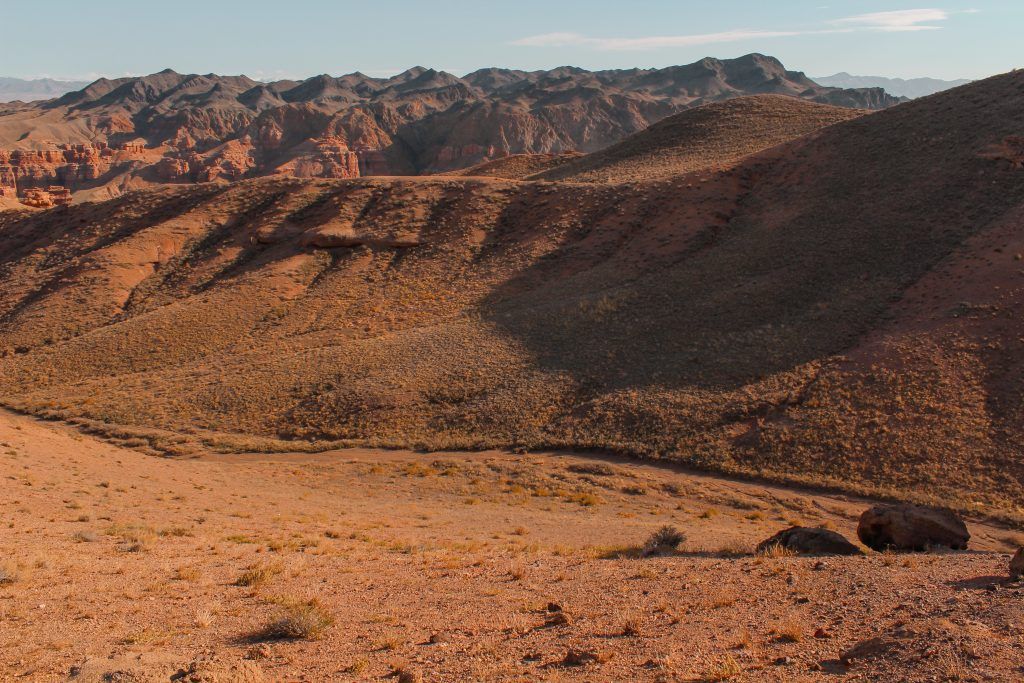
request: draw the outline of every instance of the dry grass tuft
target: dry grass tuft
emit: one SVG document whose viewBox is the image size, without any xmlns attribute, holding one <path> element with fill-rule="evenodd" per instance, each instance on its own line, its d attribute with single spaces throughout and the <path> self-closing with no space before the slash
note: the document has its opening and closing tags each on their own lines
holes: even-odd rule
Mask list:
<svg viewBox="0 0 1024 683">
<path fill-rule="evenodd" d="M 255 635 L 253 639 L 260 640 L 273 640 L 277 639 L 298 640 L 317 640 L 334 622 L 334 618 L 325 609 L 316 598 L 307 601 L 291 602 L 285 602 L 283 614 L 269 623 Z"/>
<path fill-rule="evenodd" d="M 797 556 L 797 552 L 787 547 L 777 543 L 770 545 L 757 552 L 757 557 L 770 558 L 785 558 Z"/>
<path fill-rule="evenodd" d="M 0 564 L 0 585 L 7 585 L 15 583 L 22 579 L 22 573 L 18 566 L 12 562 L 6 561 Z"/>
<path fill-rule="evenodd" d="M 804 637 L 804 627 L 796 617 L 791 616 L 784 619 L 777 624 L 773 631 L 776 642 L 791 643 L 796 643 L 802 641 Z"/>
<path fill-rule="evenodd" d="M 726 655 L 725 657 L 717 662 L 704 673 L 700 680 L 710 683 L 715 683 L 731 679 L 742 674 L 742 668 L 735 658 L 730 655 Z"/>
<path fill-rule="evenodd" d="M 238 577 L 234 583 L 235 586 L 250 587 L 258 587 L 263 585 L 274 577 L 283 572 L 283 567 L 277 563 L 264 564 L 260 563 L 251 566 Z"/>
</svg>

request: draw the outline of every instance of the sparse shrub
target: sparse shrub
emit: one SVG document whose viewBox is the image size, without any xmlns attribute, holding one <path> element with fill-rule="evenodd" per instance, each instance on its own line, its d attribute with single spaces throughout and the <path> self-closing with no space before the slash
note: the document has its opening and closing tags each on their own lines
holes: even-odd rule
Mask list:
<svg viewBox="0 0 1024 683">
<path fill-rule="evenodd" d="M 642 623 L 639 617 L 634 615 L 629 617 L 624 621 L 622 631 L 623 636 L 634 637 L 641 635 L 642 631 Z"/>
<path fill-rule="evenodd" d="M 191 529 L 180 527 L 174 527 L 158 531 L 158 535 L 162 537 L 191 537 L 194 535 Z"/>
<path fill-rule="evenodd" d="M 608 465 L 600 463 L 586 463 L 584 464 L 574 464 L 567 467 L 568 471 L 580 474 L 586 474 L 600 476 L 612 476 L 616 474 L 616 470 L 612 467 Z"/>
<path fill-rule="evenodd" d="M 587 507 L 592 507 L 602 503 L 601 498 L 592 493 L 576 493 L 578 494 L 573 494 L 568 497 L 569 501 L 577 503 L 582 506 Z"/>
<path fill-rule="evenodd" d="M 366 671 L 369 666 L 369 662 L 365 658 L 354 661 L 345 669 L 346 673 L 357 675 Z"/>
<path fill-rule="evenodd" d="M 373 650 L 378 651 L 394 651 L 398 649 L 403 645 L 403 641 L 399 638 L 394 636 L 390 636 L 374 644 Z"/>
<path fill-rule="evenodd" d="M 189 581 L 189 582 L 197 580 L 201 574 L 200 570 L 197 567 L 191 566 L 179 567 L 175 569 L 173 580 L 182 581 Z"/>
<path fill-rule="evenodd" d="M 286 604 L 282 615 L 265 626 L 257 635 L 258 639 L 270 640 L 274 639 L 315 640 L 322 636 L 323 632 L 334 623 L 334 619 L 316 599 L 302 602 L 294 602 Z"/>
<path fill-rule="evenodd" d="M 795 557 L 797 552 L 779 543 L 774 543 L 769 545 L 757 552 L 758 557 L 771 558 L 776 558 Z"/>
<path fill-rule="evenodd" d="M 100 539 L 96 533 L 89 531 L 80 531 L 72 534 L 72 540 L 81 543 L 89 543 L 96 542 Z"/>
<path fill-rule="evenodd" d="M 397 665 L 392 667 L 391 677 L 395 678 L 398 683 L 418 683 L 422 680 L 422 676 L 417 672 L 409 668 L 408 665 Z"/>
<path fill-rule="evenodd" d="M 717 683 L 734 678 L 742 673 L 742 668 L 735 658 L 730 655 L 726 655 L 723 659 L 719 661 L 715 664 L 703 675 L 702 680 L 708 683 Z"/>
<path fill-rule="evenodd" d="M 7 585 L 15 583 L 20 580 L 21 574 L 16 566 L 12 563 L 7 562 L 0 565 L 0 585 Z"/>
<path fill-rule="evenodd" d="M 642 553 L 644 556 L 665 555 L 673 554 L 686 539 L 685 534 L 672 525 L 665 525 L 656 531 L 646 542 L 643 547 Z"/>
<path fill-rule="evenodd" d="M 793 617 L 789 617 L 780 622 L 774 630 L 775 637 L 776 641 L 781 642 L 794 643 L 802 641 L 804 636 L 803 629 L 799 621 Z"/>
<path fill-rule="evenodd" d="M 264 584 L 274 577 L 282 572 L 283 568 L 278 564 L 257 564 L 250 567 L 237 578 L 234 585 L 245 587 L 258 587 Z"/>
</svg>

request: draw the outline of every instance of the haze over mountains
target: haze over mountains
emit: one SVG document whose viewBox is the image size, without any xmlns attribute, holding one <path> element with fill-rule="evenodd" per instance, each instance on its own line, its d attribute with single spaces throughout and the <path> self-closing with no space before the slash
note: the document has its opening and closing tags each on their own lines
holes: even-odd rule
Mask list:
<svg viewBox="0 0 1024 683">
<path fill-rule="evenodd" d="M 875 76 L 855 76 L 845 72 L 841 72 L 831 76 L 819 77 L 814 77 L 815 82 L 829 87 L 850 88 L 882 88 L 889 94 L 899 97 L 906 97 L 912 99 L 929 95 L 969 83 L 971 79 L 944 80 L 932 78 L 915 78 L 911 79 L 891 78 Z"/>
<path fill-rule="evenodd" d="M 22 101 L 29 102 L 39 100 L 46 100 L 64 95 L 68 92 L 78 90 L 88 85 L 88 81 L 63 81 L 46 78 L 27 80 L 0 76 L 0 102 Z"/>
</svg>

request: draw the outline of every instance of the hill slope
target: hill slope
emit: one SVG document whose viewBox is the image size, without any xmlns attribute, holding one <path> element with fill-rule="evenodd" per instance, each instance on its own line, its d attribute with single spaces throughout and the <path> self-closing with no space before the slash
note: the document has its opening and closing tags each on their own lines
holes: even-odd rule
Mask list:
<svg viewBox="0 0 1024 683">
<path fill-rule="evenodd" d="M 558 154 L 516 154 L 489 161 L 458 171 L 450 172 L 444 175 L 469 177 L 476 176 L 521 180 L 559 167 L 584 156 L 580 153 L 569 152 Z"/>
<path fill-rule="evenodd" d="M 769 95 L 758 95 L 706 105 L 672 116 L 629 138 L 606 149 L 538 174 L 537 179 L 595 182 L 650 180 L 700 170 L 726 166 L 745 156 L 808 134 L 824 127 L 862 115 L 862 111 L 811 103 L 788 97 Z"/>
<path fill-rule="evenodd" d="M 1024 174 L 1013 156 L 1024 122 L 1024 72 L 1015 72 L 835 125 L 759 154 L 729 169 L 628 186 L 451 178 L 365 179 L 345 181 L 260 180 L 131 194 L 110 201 L 20 215 L 0 213 L 0 382 L 4 402 L 37 413 L 188 431 L 182 439 L 218 440 L 220 431 L 275 438 L 440 448 L 508 445 L 606 448 L 726 471 L 821 483 L 1016 513 L 1024 494 L 1024 326 L 1019 254 L 1024 253 Z"/>
</svg>

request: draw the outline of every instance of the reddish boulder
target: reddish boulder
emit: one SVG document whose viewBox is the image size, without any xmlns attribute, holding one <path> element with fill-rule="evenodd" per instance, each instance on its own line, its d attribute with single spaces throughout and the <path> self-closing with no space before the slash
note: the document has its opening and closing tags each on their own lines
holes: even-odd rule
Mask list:
<svg viewBox="0 0 1024 683">
<path fill-rule="evenodd" d="M 1016 579 L 1024 577 L 1024 547 L 1020 547 L 1010 561 L 1009 569 L 1010 576 L 1012 579 Z"/>
<path fill-rule="evenodd" d="M 822 528 L 815 528 L 794 526 L 788 529 L 781 531 L 757 546 L 757 553 L 763 553 L 776 545 L 802 555 L 859 555 L 864 553 L 839 533 Z"/>
<path fill-rule="evenodd" d="M 889 549 L 922 551 L 932 547 L 947 547 L 953 549 L 966 549 L 971 536 L 963 520 L 955 513 L 946 509 L 932 508 L 908 504 L 875 506 L 865 511 L 860 518 L 857 533 L 861 541 L 870 548 L 877 550 Z"/>
</svg>

